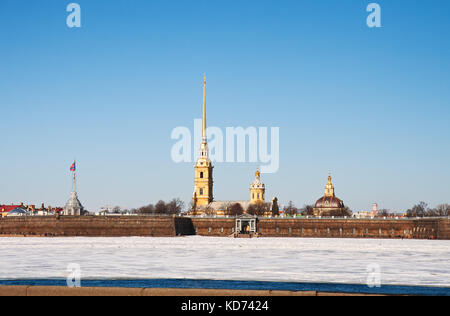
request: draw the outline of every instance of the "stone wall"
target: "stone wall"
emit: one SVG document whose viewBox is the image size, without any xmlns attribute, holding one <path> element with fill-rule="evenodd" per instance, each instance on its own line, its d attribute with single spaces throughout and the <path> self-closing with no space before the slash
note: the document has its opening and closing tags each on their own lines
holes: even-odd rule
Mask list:
<svg viewBox="0 0 450 316">
<path fill-rule="evenodd" d="M 195 229 L 195 234 L 202 236 L 214 236 L 223 237 L 232 235 L 234 233 L 235 223 L 236 222 L 234 218 L 192 218 L 192 222 Z"/>
<path fill-rule="evenodd" d="M 445 240 L 450 240 L 450 219 L 446 219 L 448 220 L 440 220 L 438 226 L 438 239 Z"/>
<path fill-rule="evenodd" d="M 400 238 L 413 239 L 450 239 L 450 219 L 394 220 L 388 219 L 370 220 L 348 219 L 259 219 L 257 224 L 258 228 L 258 233 L 260 237 L 290 237 L 319 238 Z M 194 218 L 192 221 L 198 235 L 205 236 L 229 236 L 234 233 L 235 219 L 222 219 Z"/>
<path fill-rule="evenodd" d="M 416 221 L 406 220 L 366 220 L 344 219 L 337 219 L 323 220 L 319 219 L 309 220 L 260 220 L 259 231 L 262 236 L 279 237 L 307 237 L 312 238 L 316 237 L 325 238 L 421 238 L 425 239 L 432 238 L 437 239 L 437 231 L 436 222 L 427 222 L 424 226 L 428 227 L 420 235 L 415 233 Z"/>
<path fill-rule="evenodd" d="M 43 236 L 54 237 L 75 236 L 98 237 L 120 237 L 124 236 L 163 237 L 192 235 L 226 237 L 234 234 L 235 224 L 235 218 L 206 218 L 166 217 L 125 216 L 121 217 L 103 217 L 99 216 L 85 217 L 68 217 L 64 216 L 60 218 L 52 217 L 4 218 L 0 220 L 0 236 Z M 258 219 L 258 234 L 262 237 L 348 238 L 403 238 L 426 239 L 441 239 L 450 240 L 450 219 L 395 220 L 321 219 Z"/>
<path fill-rule="evenodd" d="M 58 219 L 54 217 L 4 218 L 0 220 L 0 235 L 37 236 L 47 236 L 51 237 L 72 236 L 101 237 L 142 236 L 175 236 L 181 234 L 186 234 L 186 221 L 180 221 L 179 225 L 175 226 L 175 219 L 172 217 L 101 217 L 94 216 L 90 217 L 79 217 L 63 216 Z"/>
<path fill-rule="evenodd" d="M 385 296 L 381 295 L 340 293 L 333 293 L 313 291 L 294 291 L 250 290 L 205 289 L 199 289 L 147 288 L 128 288 L 94 287 L 84 287 L 76 288 L 49 286 L 48 287 L 40 286 L 0 286 L 0 297 L 6 297 L 15 296 L 22 297 L 31 296 L 50 297 L 57 297 L 76 296 L 80 297 L 105 296 L 131 296 L 162 297 L 166 296 L 183 297 L 265 297 L 288 296 Z"/>
</svg>

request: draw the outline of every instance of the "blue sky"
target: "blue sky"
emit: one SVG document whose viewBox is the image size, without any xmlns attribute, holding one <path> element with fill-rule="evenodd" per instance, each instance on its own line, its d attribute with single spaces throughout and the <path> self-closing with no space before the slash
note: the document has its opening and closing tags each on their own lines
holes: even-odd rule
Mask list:
<svg viewBox="0 0 450 316">
<path fill-rule="evenodd" d="M 450 111 L 450 4 L 447 0 L 423 1 L 378 1 L 382 9 L 382 28 L 371 29 L 366 26 L 366 6 L 372 1 L 304 1 L 294 0 L 198 1 L 99 0 L 79 1 L 82 11 L 82 29 L 69 29 L 66 25 L 66 7 L 71 1 L 53 0 L 1 0 L 0 5 L 0 176 L 0 203 L 22 202 L 36 204 L 64 205 L 71 191 L 70 165 L 74 158 L 78 160 L 79 197 L 87 209 L 96 211 L 103 205 L 134 207 L 178 196 L 188 203 L 193 191 L 193 164 L 173 164 L 170 154 L 174 142 L 170 137 L 172 129 L 179 126 L 193 127 L 193 119 L 201 117 L 202 74 L 208 74 L 208 124 L 224 128 L 230 126 L 280 126 L 280 171 L 275 174 L 263 175 L 268 197 L 277 196 L 283 204 L 292 199 L 298 206 L 312 203 L 323 194 L 328 172 L 332 172 L 337 195 L 355 211 L 369 209 L 375 201 L 383 208 L 402 211 L 423 200 L 432 206 L 449 201 Z M 249 198 L 248 188 L 256 168 L 256 164 L 217 164 L 215 168 L 215 196 L 217 200 Z"/>
</svg>

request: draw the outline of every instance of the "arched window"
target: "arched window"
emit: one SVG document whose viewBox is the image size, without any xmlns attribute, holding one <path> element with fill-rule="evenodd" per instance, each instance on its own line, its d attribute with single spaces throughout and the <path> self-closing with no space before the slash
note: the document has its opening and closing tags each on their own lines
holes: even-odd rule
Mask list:
<svg viewBox="0 0 450 316">
<path fill-rule="evenodd" d="M 204 177 L 204 172 L 200 172 L 200 178 L 203 179 Z"/>
</svg>

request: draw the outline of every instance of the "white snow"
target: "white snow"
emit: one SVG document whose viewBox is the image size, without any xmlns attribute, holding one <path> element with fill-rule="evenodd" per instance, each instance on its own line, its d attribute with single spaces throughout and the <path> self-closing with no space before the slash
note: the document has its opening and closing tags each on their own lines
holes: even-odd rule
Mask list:
<svg viewBox="0 0 450 316">
<path fill-rule="evenodd" d="M 368 276 L 367 267 L 372 264 L 378 264 L 381 269 L 381 284 L 440 286 L 450 287 L 450 241 L 399 240 L 345 239 L 291 239 L 277 238 L 241 239 L 202 237 L 158 238 L 136 238 L 0 238 L 0 279 L 66 278 L 68 264 L 80 264 L 83 279 L 144 279 L 167 278 L 227 280 L 276 281 L 293 282 L 318 282 L 366 284 Z"/>
</svg>

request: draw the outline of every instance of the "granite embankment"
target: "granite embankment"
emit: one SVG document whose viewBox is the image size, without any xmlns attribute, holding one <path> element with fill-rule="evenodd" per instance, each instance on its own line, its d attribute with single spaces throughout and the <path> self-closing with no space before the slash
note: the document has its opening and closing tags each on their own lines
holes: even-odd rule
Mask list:
<svg viewBox="0 0 450 316">
<path fill-rule="evenodd" d="M 40 286 L 0 286 L 0 296 L 17 296 L 21 297 L 32 296 L 56 297 L 67 296 L 146 296 L 164 296 L 187 297 L 265 297 L 288 296 L 373 296 L 375 295 L 363 294 L 333 293 L 313 291 L 302 291 L 298 292 L 292 291 L 247 290 L 231 290 L 209 289 L 165 289 L 143 288 L 121 288 L 95 287 L 84 287 L 76 288 L 49 286 L 48 287 Z"/>
</svg>

